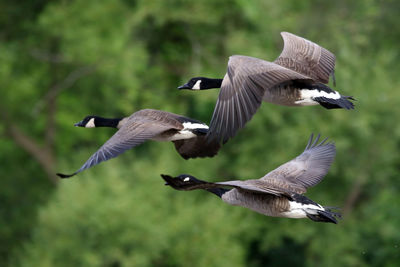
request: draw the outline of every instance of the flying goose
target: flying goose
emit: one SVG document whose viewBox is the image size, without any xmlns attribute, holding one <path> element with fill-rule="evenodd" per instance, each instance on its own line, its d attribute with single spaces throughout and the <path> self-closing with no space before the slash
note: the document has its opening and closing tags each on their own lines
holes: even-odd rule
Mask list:
<svg viewBox="0 0 400 267">
<path fill-rule="evenodd" d="M 75 126 L 88 128 L 99 127 L 111 127 L 119 129 L 110 139 L 93 154 L 79 170 L 69 175 L 58 173 L 56 174 L 62 178 L 67 178 L 73 176 L 82 171 L 100 163 L 115 157 L 127 150 L 143 143 L 148 140 L 163 141 L 170 141 L 174 142 L 175 147 L 179 154 L 185 159 L 200 157 L 212 157 L 217 154 L 220 146 L 217 142 L 211 143 L 206 140 L 205 136 L 208 130 L 208 126 L 200 121 L 179 115 L 164 111 L 149 109 L 144 109 L 133 113 L 130 117 L 109 119 L 96 116 L 87 116 L 81 121 L 75 124 Z"/>
<path fill-rule="evenodd" d="M 228 62 L 227 71 L 223 79 L 214 79 L 202 77 L 196 77 L 191 79 L 177 89 L 201 90 L 215 88 L 221 88 L 211 121 L 208 136 L 212 139 L 217 139 L 225 143 L 231 137 L 250 120 L 259 107 L 262 101 L 289 106 L 306 106 L 319 104 L 328 109 L 338 108 L 353 109 L 352 97 L 342 95 L 326 85 L 331 75 L 335 84 L 334 74 L 335 56 L 330 51 L 310 41 L 287 32 L 281 32 L 284 42 L 283 51 L 274 62 L 270 62 L 248 56 L 236 55 L 230 57 Z"/>
<path fill-rule="evenodd" d="M 168 175 L 161 175 L 166 184 L 178 190 L 190 190 L 201 189 L 206 190 L 218 196 L 225 202 L 232 205 L 245 207 L 262 214 L 275 217 L 298 218 L 308 218 L 314 221 L 337 223 L 336 218 L 340 218 L 340 214 L 333 211 L 332 208 L 325 207 L 309 199 L 303 195 L 309 187 L 314 186 L 320 182 L 327 173 L 335 156 L 335 145 L 331 142 L 325 143 L 327 139 L 325 139 L 318 144 L 319 134 L 313 142 L 313 136 L 312 134 L 304 151 L 304 152 L 294 159 L 280 166 L 259 179 L 229 181 L 212 183 L 200 180 L 190 175 L 184 174 L 178 176 L 174 178 Z M 233 187 L 233 189 L 225 189 L 225 187 Z"/>
</svg>

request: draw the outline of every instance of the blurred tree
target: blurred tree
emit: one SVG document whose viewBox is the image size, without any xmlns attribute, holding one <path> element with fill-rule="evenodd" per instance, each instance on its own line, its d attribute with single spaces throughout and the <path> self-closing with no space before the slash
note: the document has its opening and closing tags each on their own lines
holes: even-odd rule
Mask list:
<svg viewBox="0 0 400 267">
<path fill-rule="evenodd" d="M 400 201 L 398 177 L 399 169 L 400 127 L 398 123 L 400 94 L 395 88 L 400 87 L 397 13 L 400 9 L 398 1 L 327 1 L 316 0 L 275 2 L 267 0 L 247 1 L 183 1 L 76 0 L 70 1 L 0 2 L 0 79 L 2 83 L 0 105 L 0 174 L 3 185 L 0 190 L 0 265 L 20 266 L 100 266 L 210 266 L 273 266 L 287 264 L 303 266 L 398 266 L 400 239 L 397 229 L 400 218 L 394 210 Z M 358 99 L 356 111 L 326 110 L 316 106 L 298 109 L 264 104 L 251 122 L 212 159 L 182 160 L 170 144 L 150 143 L 136 148 L 79 176 L 54 186 L 54 170 L 75 170 L 113 133 L 113 129 L 76 129 L 71 124 L 90 114 L 112 117 L 128 115 L 142 108 L 162 109 L 209 121 L 218 95 L 217 89 L 199 93 L 177 92 L 176 87 L 191 77 L 202 75 L 220 77 L 225 73 L 228 56 L 239 53 L 273 61 L 283 48 L 279 31 L 290 31 L 320 44 L 337 55 L 336 77 L 339 90 Z M 205 192 L 176 192 L 163 186 L 159 173 L 189 173 L 208 180 L 256 178 L 295 156 L 302 150 L 311 131 L 329 137 L 337 143 L 337 159 L 325 180 L 307 195 L 325 205 L 343 206 L 344 219 L 337 225 L 318 224 L 305 220 L 289 220 L 265 217 L 241 208 L 227 206 Z"/>
</svg>

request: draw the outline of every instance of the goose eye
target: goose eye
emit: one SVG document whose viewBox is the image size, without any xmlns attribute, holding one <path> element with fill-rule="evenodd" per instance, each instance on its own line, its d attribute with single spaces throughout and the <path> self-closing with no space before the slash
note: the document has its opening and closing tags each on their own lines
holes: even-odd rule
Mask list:
<svg viewBox="0 0 400 267">
<path fill-rule="evenodd" d="M 189 176 L 188 178 L 187 176 L 186 179 L 185 177 L 183 181 L 186 182 L 190 180 Z"/>
</svg>

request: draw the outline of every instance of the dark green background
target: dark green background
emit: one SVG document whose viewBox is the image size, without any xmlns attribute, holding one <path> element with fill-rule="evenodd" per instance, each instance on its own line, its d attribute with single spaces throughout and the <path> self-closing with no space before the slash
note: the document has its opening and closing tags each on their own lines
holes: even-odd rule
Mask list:
<svg viewBox="0 0 400 267">
<path fill-rule="evenodd" d="M 399 46 L 400 36 L 400 1 L 357 0 L 223 1 L 78 0 L 74 1 L 0 1 L 0 8 L 0 204 L 0 266 L 289 266 L 397 266 L 400 261 L 400 204 L 399 187 L 400 111 Z M 280 31 L 289 31 L 324 46 L 337 56 L 336 70 L 337 90 L 358 100 L 354 111 L 325 109 L 320 107 L 291 108 L 264 103 L 251 122 L 212 159 L 182 160 L 170 143 L 149 142 L 118 157 L 84 172 L 69 180 L 56 180 L 54 172 L 73 172 L 113 133 L 113 129 L 88 129 L 72 127 L 74 123 L 91 114 L 109 117 L 125 116 L 144 108 L 160 109 L 185 115 L 209 122 L 219 91 L 215 90 L 201 92 L 179 91 L 175 88 L 195 76 L 223 77 L 229 55 L 237 54 L 249 55 L 272 61 L 278 56 L 283 46 Z M 178 192 L 164 186 L 159 174 L 188 173 L 209 181 L 257 178 L 301 153 L 312 131 L 337 142 L 337 157 L 324 181 L 306 195 L 323 205 L 341 206 L 344 217 L 338 225 L 318 223 L 312 221 L 265 217 L 243 208 L 226 205 L 214 196 L 205 192 Z"/>
</svg>

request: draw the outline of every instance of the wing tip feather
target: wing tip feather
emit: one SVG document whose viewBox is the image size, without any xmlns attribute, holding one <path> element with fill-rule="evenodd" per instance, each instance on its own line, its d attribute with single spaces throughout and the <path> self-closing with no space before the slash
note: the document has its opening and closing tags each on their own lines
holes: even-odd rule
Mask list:
<svg viewBox="0 0 400 267">
<path fill-rule="evenodd" d="M 327 137 L 323 139 L 323 140 L 318 143 L 319 140 L 321 136 L 322 135 L 319 133 L 314 140 L 314 133 L 311 133 L 311 134 L 305 149 L 304 151 L 310 150 L 310 149 L 323 146 L 331 146 L 331 145 L 335 146 L 335 145 L 334 141 L 332 141 L 326 142 L 330 139 Z"/>
</svg>

